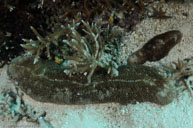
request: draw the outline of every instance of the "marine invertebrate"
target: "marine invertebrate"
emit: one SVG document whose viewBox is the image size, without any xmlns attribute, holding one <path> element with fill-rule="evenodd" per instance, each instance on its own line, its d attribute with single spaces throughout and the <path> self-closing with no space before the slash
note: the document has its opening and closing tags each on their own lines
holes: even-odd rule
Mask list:
<svg viewBox="0 0 193 128">
<path fill-rule="evenodd" d="M 161 34 L 154 37 L 150 40 L 140 49 L 135 52 L 130 56 L 129 55 L 128 62 L 130 64 L 143 64 L 147 61 L 157 61 L 161 59 L 166 56 L 173 47 L 181 41 L 182 37 L 182 33 L 180 31 L 176 30 L 172 30 Z"/>
<path fill-rule="evenodd" d="M 50 49 L 52 46 L 50 45 L 53 45 L 58 46 L 58 42 L 61 35 L 64 34 L 64 30 L 60 30 L 55 32 L 56 33 L 48 33 L 48 34 L 45 38 L 40 35 L 36 30 L 35 28 L 31 26 L 32 31 L 33 31 L 36 36 L 38 40 L 35 41 L 31 39 L 30 40 L 26 39 L 22 39 L 28 44 L 21 44 L 22 47 L 26 49 L 32 54 L 36 54 L 35 58 L 34 59 L 34 65 L 38 60 L 39 56 L 42 54 L 46 54 L 46 55 L 50 60 L 51 58 L 51 54 Z M 42 53 L 43 51 L 44 53 Z M 45 52 L 44 51 L 45 49 Z"/>
<path fill-rule="evenodd" d="M 138 65 L 146 61 L 155 61 L 160 59 L 167 55 L 170 49 L 179 42 L 182 36 L 181 32 L 176 30 L 167 32 L 163 34 L 154 37 L 141 49 L 132 55 L 131 58 L 135 58 L 137 60 L 129 60 L 130 62 L 134 62 L 134 64 L 130 64 L 119 66 L 116 70 L 120 73 L 116 76 L 112 76 L 105 71 L 105 67 L 109 67 L 109 61 L 106 65 L 105 61 L 100 60 L 100 58 L 104 53 L 102 45 L 103 45 L 102 37 L 99 38 L 100 31 L 94 24 L 90 26 L 83 21 L 86 30 L 82 30 L 87 34 L 83 38 L 75 29 L 70 27 L 72 31 L 72 38 L 70 41 L 66 40 L 63 41 L 75 50 L 76 50 L 78 54 L 67 56 L 63 55 L 64 59 L 72 60 L 77 63 L 74 67 L 69 68 L 69 65 L 58 65 L 52 61 L 40 59 L 40 60 L 37 64 L 33 65 L 33 57 L 19 57 L 15 59 L 9 67 L 8 73 L 11 78 L 19 83 L 19 88 L 20 88 L 35 99 L 40 101 L 47 102 L 47 101 L 56 103 L 73 104 L 101 103 L 106 102 L 118 102 L 123 104 L 148 101 L 163 105 L 171 102 L 176 96 L 176 91 L 175 86 L 177 77 L 169 80 L 162 76 L 159 70 L 149 67 Z M 88 70 L 92 72 L 86 77 L 83 73 Z M 80 73 L 72 73 L 72 75 L 63 72 L 71 71 Z M 98 65 L 99 69 L 95 70 Z M 92 82 L 90 79 L 92 75 Z M 91 44 L 95 44 L 92 47 Z"/>
<path fill-rule="evenodd" d="M 181 87 L 178 87 L 180 89 L 178 90 L 180 90 L 185 87 L 191 94 L 193 96 L 192 84 L 191 82 L 192 82 L 193 69 L 191 68 L 190 67 L 190 63 L 189 65 L 190 60 L 186 61 L 185 61 L 178 59 L 178 61 L 176 62 L 172 62 L 172 64 L 168 66 L 166 65 L 162 65 L 164 69 L 168 71 L 170 75 L 167 75 L 167 79 L 170 80 L 178 80 L 178 85 L 179 86 L 181 85 L 179 83 L 182 82 Z M 188 78 L 185 78 L 186 77 Z"/>
<path fill-rule="evenodd" d="M 101 36 L 102 30 L 102 29 L 95 24 L 92 24 L 91 26 L 87 23 L 83 21 L 82 22 L 86 29 L 83 29 L 83 30 L 86 34 L 85 36 L 81 36 L 81 34 L 77 32 L 74 28 L 75 27 L 70 27 L 72 32 L 72 36 L 70 41 L 68 40 L 63 40 L 64 43 L 66 43 L 77 52 L 77 53 L 72 56 L 68 56 L 64 55 L 63 56 L 64 59 L 69 60 L 73 62 L 73 65 L 70 66 L 71 69 L 64 72 L 73 73 L 85 73 L 89 72 L 87 76 L 88 83 L 92 82 L 91 81 L 91 78 L 93 74 L 98 67 L 102 68 L 107 69 L 108 73 L 112 73 L 112 70 L 114 75 L 118 75 L 117 72 L 119 72 L 115 69 L 118 67 L 115 61 L 114 62 L 112 58 L 111 60 L 111 55 L 105 52 L 105 43 L 107 44 L 108 43 L 106 39 Z M 106 44 L 106 49 L 108 47 Z"/>
<path fill-rule="evenodd" d="M 118 67 L 115 61 L 116 57 L 113 58 L 112 55 L 114 53 L 118 46 L 116 46 L 112 43 L 115 37 L 120 34 L 115 34 L 113 35 L 111 31 L 110 33 L 110 28 L 105 30 L 103 30 L 95 24 L 89 25 L 90 24 L 83 21 L 82 21 L 84 29 L 82 29 L 84 34 L 84 36 L 76 30 L 80 23 L 75 23 L 75 20 L 72 25 L 68 25 L 68 27 L 61 26 L 63 27 L 57 31 L 53 33 L 48 33 L 47 37 L 42 37 L 32 26 L 31 28 L 37 37 L 38 40 L 31 40 L 23 39 L 23 40 L 28 43 L 24 44 L 21 44 L 21 46 L 28 50 L 31 53 L 36 55 L 34 58 L 34 65 L 38 60 L 38 59 L 41 55 L 45 55 L 50 59 L 55 58 L 55 62 L 58 63 L 62 63 L 58 61 L 68 60 L 67 65 L 65 61 L 63 64 L 68 66 L 69 69 L 64 71 L 69 75 L 73 73 L 79 73 L 86 74 L 88 82 L 89 83 L 91 82 L 91 78 L 96 69 L 101 68 L 103 68 L 107 70 L 110 75 L 110 73 L 113 75 L 117 75 L 118 73 L 116 69 Z M 115 49 L 111 50 L 111 48 L 113 44 Z M 107 36 L 102 36 L 105 32 Z M 54 50 L 53 46 L 50 45 L 54 45 L 56 50 Z M 57 55 L 60 55 L 60 58 L 57 57 Z M 52 46 L 52 51 L 50 50 L 51 48 Z M 117 44 L 119 43 L 118 41 Z M 110 51 L 111 53 L 108 52 Z"/>
<path fill-rule="evenodd" d="M 91 104 L 96 103 L 117 102 L 121 104 L 126 104 L 130 103 L 143 102 L 147 101 L 163 105 L 170 103 L 176 96 L 176 91 L 171 87 L 174 87 L 175 82 L 167 82 L 157 69 L 141 65 L 123 65 L 118 68 L 119 75 L 115 77 L 111 77 L 110 75 L 106 73 L 102 70 L 94 73 L 92 77 L 92 82 L 88 84 L 87 79 L 84 75 L 80 74 L 73 74 L 71 77 L 62 72 L 67 68 L 48 60 L 44 60 L 40 58 L 37 64 L 33 64 L 33 57 L 27 56 L 25 57 L 19 57 L 13 60 L 11 65 L 9 66 L 8 73 L 11 79 L 18 82 L 17 87 L 18 87 L 34 99 L 43 102 L 50 102 L 60 104 Z"/>
</svg>

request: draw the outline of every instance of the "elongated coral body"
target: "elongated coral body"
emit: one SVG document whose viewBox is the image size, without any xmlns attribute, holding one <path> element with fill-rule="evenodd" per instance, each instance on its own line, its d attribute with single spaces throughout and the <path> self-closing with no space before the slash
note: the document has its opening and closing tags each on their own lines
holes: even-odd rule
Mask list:
<svg viewBox="0 0 193 128">
<path fill-rule="evenodd" d="M 135 52 L 129 57 L 128 62 L 130 64 L 142 64 L 146 62 L 147 61 L 157 61 L 168 55 L 169 51 L 177 44 L 181 41 L 182 35 L 182 33 L 180 31 L 176 30 L 171 30 L 173 31 L 169 31 L 156 36 L 150 40 L 140 49 Z"/>
<path fill-rule="evenodd" d="M 87 79 L 83 74 L 76 74 L 69 77 L 64 72 L 65 68 L 53 62 L 48 60 L 44 60 L 40 59 L 37 64 L 33 65 L 33 57 L 19 57 L 14 59 L 12 63 L 8 69 L 8 73 L 11 79 L 18 83 L 18 87 L 34 99 L 40 101 L 45 102 L 49 102 L 61 104 L 89 104 L 96 103 L 117 102 L 123 104 L 134 103 L 139 102 L 143 102 L 147 101 L 163 105 L 170 103 L 176 95 L 174 89 L 172 89 L 173 85 L 162 77 L 156 69 L 141 65 L 123 65 L 118 68 L 119 76 L 113 77 L 106 73 L 102 69 L 96 72 L 93 76 L 92 82 L 88 84 Z"/>
</svg>

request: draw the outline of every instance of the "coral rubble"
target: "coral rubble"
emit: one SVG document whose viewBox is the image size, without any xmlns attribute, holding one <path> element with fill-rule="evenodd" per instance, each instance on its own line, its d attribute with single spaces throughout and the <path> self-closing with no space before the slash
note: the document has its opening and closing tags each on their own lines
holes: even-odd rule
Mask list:
<svg viewBox="0 0 193 128">
<path fill-rule="evenodd" d="M 44 119 L 45 115 L 46 117 L 46 112 L 44 111 L 37 111 L 29 105 L 24 103 L 24 101 L 22 97 L 22 94 L 19 94 L 18 89 L 16 89 L 17 93 L 9 89 L 4 89 L 0 94 L 0 116 L 3 116 L 3 118 L 7 118 L 7 116 L 11 120 L 13 124 L 12 124 L 13 126 L 16 125 L 17 122 L 21 120 L 25 117 L 26 117 L 26 121 L 34 122 L 35 123 L 39 123 L 42 128 L 53 128 L 51 124 Z"/>
</svg>

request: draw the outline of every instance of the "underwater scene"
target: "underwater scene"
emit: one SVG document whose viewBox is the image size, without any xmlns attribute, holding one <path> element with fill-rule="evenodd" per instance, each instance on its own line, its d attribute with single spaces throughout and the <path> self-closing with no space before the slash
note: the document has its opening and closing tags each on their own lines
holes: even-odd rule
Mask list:
<svg viewBox="0 0 193 128">
<path fill-rule="evenodd" d="M 189 0 L 1 0 L 0 3 L 0 128 L 113 128 L 193 128 L 193 64 L 193 1 Z"/>
</svg>

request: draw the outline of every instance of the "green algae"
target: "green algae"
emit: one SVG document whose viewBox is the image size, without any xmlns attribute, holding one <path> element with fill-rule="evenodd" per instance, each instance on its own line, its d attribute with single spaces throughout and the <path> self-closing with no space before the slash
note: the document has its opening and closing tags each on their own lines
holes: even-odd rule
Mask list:
<svg viewBox="0 0 193 128">
<path fill-rule="evenodd" d="M 63 71 L 67 69 L 51 61 L 47 60 L 40 59 L 37 64 L 33 64 L 33 57 L 18 57 L 12 61 L 8 69 L 8 74 L 12 80 L 16 83 L 18 83 L 14 85 L 18 87 L 23 91 L 34 99 L 38 101 L 44 102 L 48 102 L 60 104 L 92 104 L 99 103 L 116 102 L 122 104 L 134 103 L 139 102 L 150 102 L 163 105 L 170 103 L 175 98 L 176 94 L 173 88 L 167 88 L 173 86 L 160 75 L 159 71 L 154 68 L 149 67 L 141 65 L 123 65 L 118 68 L 119 76 L 113 77 L 108 74 L 102 70 L 99 70 L 93 75 L 92 82 L 88 84 L 86 78 L 84 74 L 75 74 L 71 76 L 67 76 Z"/>
</svg>

